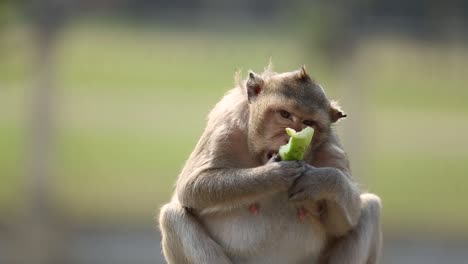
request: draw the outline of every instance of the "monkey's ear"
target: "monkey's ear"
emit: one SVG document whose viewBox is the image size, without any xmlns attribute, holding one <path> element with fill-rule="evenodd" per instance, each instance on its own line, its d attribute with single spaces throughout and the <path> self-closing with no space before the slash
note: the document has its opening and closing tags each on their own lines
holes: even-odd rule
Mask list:
<svg viewBox="0 0 468 264">
<path fill-rule="evenodd" d="M 249 102 L 252 102 L 259 95 L 263 88 L 264 82 L 262 78 L 258 75 L 252 71 L 249 71 L 248 75 L 248 79 L 246 84 L 248 99 Z"/>
<path fill-rule="evenodd" d="M 310 79 L 310 77 L 307 72 L 305 66 L 306 65 L 302 65 L 296 76 L 298 80 L 305 81 Z"/>
<path fill-rule="evenodd" d="M 332 101 L 330 107 L 330 112 L 329 110 L 330 118 L 331 122 L 334 123 L 338 121 L 338 120 L 342 118 L 347 117 L 347 115 L 343 112 L 339 106 L 336 101 Z"/>
</svg>

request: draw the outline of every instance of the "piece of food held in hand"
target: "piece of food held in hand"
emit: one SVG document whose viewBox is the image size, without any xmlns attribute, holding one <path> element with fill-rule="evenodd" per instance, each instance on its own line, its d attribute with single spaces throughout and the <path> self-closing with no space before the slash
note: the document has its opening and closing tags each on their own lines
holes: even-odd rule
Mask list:
<svg viewBox="0 0 468 264">
<path fill-rule="evenodd" d="M 304 155 L 312 139 L 314 133 L 314 129 L 310 127 L 306 127 L 306 128 L 299 132 L 294 131 L 296 130 L 290 128 L 286 128 L 286 131 L 290 138 L 288 143 L 280 147 L 278 155 L 282 158 L 280 159 L 285 161 L 298 160 L 303 160 Z"/>
<path fill-rule="evenodd" d="M 286 128 L 286 133 L 290 136 L 289 140 L 287 144 L 283 145 L 279 148 L 278 156 L 284 161 L 303 160 L 304 155 L 310 144 L 314 133 L 314 129 L 310 127 L 305 127 L 302 131 L 298 132 L 291 128 Z M 296 209 L 299 219 L 303 220 L 307 213 L 306 209 L 304 207 L 300 207 Z M 258 213 L 258 204 L 253 204 L 249 206 L 250 213 L 254 214 Z M 274 159 L 277 160 L 277 158 Z"/>
</svg>

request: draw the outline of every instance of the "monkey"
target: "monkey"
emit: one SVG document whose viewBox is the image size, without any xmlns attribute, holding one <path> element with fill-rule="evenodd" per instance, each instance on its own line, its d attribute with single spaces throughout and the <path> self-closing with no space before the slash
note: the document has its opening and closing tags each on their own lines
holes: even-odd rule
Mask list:
<svg viewBox="0 0 468 264">
<path fill-rule="evenodd" d="M 348 159 L 332 126 L 346 116 L 337 103 L 328 99 L 323 89 L 307 72 L 304 66 L 295 72 L 275 73 L 269 65 L 261 75 L 249 70 L 247 80 L 242 81 L 237 77 L 237 85 L 218 102 L 209 114 L 206 128 L 178 177 L 171 201 L 162 207 L 159 214 L 159 226 L 162 237 L 162 251 L 168 263 L 258 263 L 330 263 L 371 264 L 378 263 L 381 252 L 382 236 L 380 225 L 381 202 L 379 197 L 373 194 L 361 192 L 352 177 Z M 315 132 L 303 161 L 281 161 L 276 155 L 280 146 L 287 143 L 289 138 L 285 131 L 286 126 L 300 131 L 307 126 L 314 128 Z"/>
</svg>

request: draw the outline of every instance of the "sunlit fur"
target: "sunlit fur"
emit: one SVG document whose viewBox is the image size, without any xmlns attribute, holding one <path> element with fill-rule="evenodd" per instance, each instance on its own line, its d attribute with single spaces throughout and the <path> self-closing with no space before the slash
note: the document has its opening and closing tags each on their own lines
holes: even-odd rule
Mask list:
<svg viewBox="0 0 468 264">
<path fill-rule="evenodd" d="M 262 74 L 249 73 L 247 81 L 237 80 L 238 85 L 224 96 L 209 114 L 207 127 L 179 176 L 172 200 L 161 209 L 159 219 L 162 236 L 163 253 L 169 263 L 348 263 L 378 263 L 381 241 L 379 221 L 380 211 L 380 199 L 373 194 L 361 194 L 351 176 L 348 159 L 331 127 L 332 123 L 345 116 L 337 104 L 328 100 L 322 88 L 307 73 L 304 66 L 298 71 L 276 74 L 270 64 Z M 312 145 L 303 162 L 293 161 L 268 162 L 269 154 L 276 151 L 288 138 L 284 131 L 285 126 L 300 130 L 305 127 L 304 120 L 313 121 L 315 132 Z M 280 115 L 280 109 L 292 114 L 290 119 Z M 307 212 L 299 216 L 298 211 L 303 209 Z"/>
</svg>

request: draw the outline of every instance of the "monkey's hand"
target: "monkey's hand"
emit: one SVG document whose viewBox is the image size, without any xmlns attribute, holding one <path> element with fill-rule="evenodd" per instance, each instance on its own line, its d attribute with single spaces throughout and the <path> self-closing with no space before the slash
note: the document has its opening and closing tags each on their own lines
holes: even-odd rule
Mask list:
<svg viewBox="0 0 468 264">
<path fill-rule="evenodd" d="M 289 189 L 297 178 L 301 176 L 305 172 L 306 168 L 306 164 L 304 162 L 294 161 L 281 161 L 281 157 L 279 155 L 275 155 L 262 167 L 266 172 L 266 174 L 273 178 L 273 182 L 277 182 L 279 189 L 285 191 Z M 249 211 L 253 214 L 257 214 L 258 210 L 258 204 L 254 203 L 249 206 Z"/>
<path fill-rule="evenodd" d="M 274 156 L 268 163 L 263 166 L 266 171 L 267 175 L 283 189 L 286 190 L 290 189 L 295 181 L 306 172 L 307 168 L 307 164 L 302 161 L 281 161 L 281 158 L 277 158 L 280 156 Z"/>
<path fill-rule="evenodd" d="M 276 181 L 280 183 L 282 187 L 286 188 L 286 190 L 290 188 L 297 179 L 304 174 L 307 170 L 309 165 L 302 161 L 282 161 L 281 157 L 277 154 L 272 157 L 264 166 L 269 171 L 269 175 Z"/>
<path fill-rule="evenodd" d="M 270 162 L 261 166 L 250 168 L 206 168 L 192 171 L 178 182 L 176 191 L 178 199 L 183 206 L 199 210 L 203 210 L 209 208 L 223 208 L 227 205 L 239 205 L 248 204 L 255 201 L 266 193 L 278 191 L 286 191 L 291 187 L 294 181 L 304 173 L 307 169 L 304 162 L 292 161 L 281 161 L 279 162 Z"/>
<path fill-rule="evenodd" d="M 316 200 L 320 200 L 324 199 L 331 200 L 336 200 L 341 198 L 340 196 L 344 195 L 344 189 L 349 187 L 346 177 L 338 170 L 334 168 L 318 168 L 307 164 L 307 169 L 303 175 L 295 181 L 292 187 L 288 190 L 288 194 L 291 201 Z"/>
<path fill-rule="evenodd" d="M 323 167 L 319 168 L 308 165 L 305 173 L 297 179 L 288 191 L 290 201 L 297 202 L 302 202 L 308 200 L 317 202 L 322 200 L 326 202 L 326 208 L 323 219 L 325 225 L 329 232 L 339 235 L 346 233 L 356 225 L 360 217 L 361 207 L 360 192 L 356 184 L 344 173 L 336 168 L 328 167 Z"/>
</svg>

